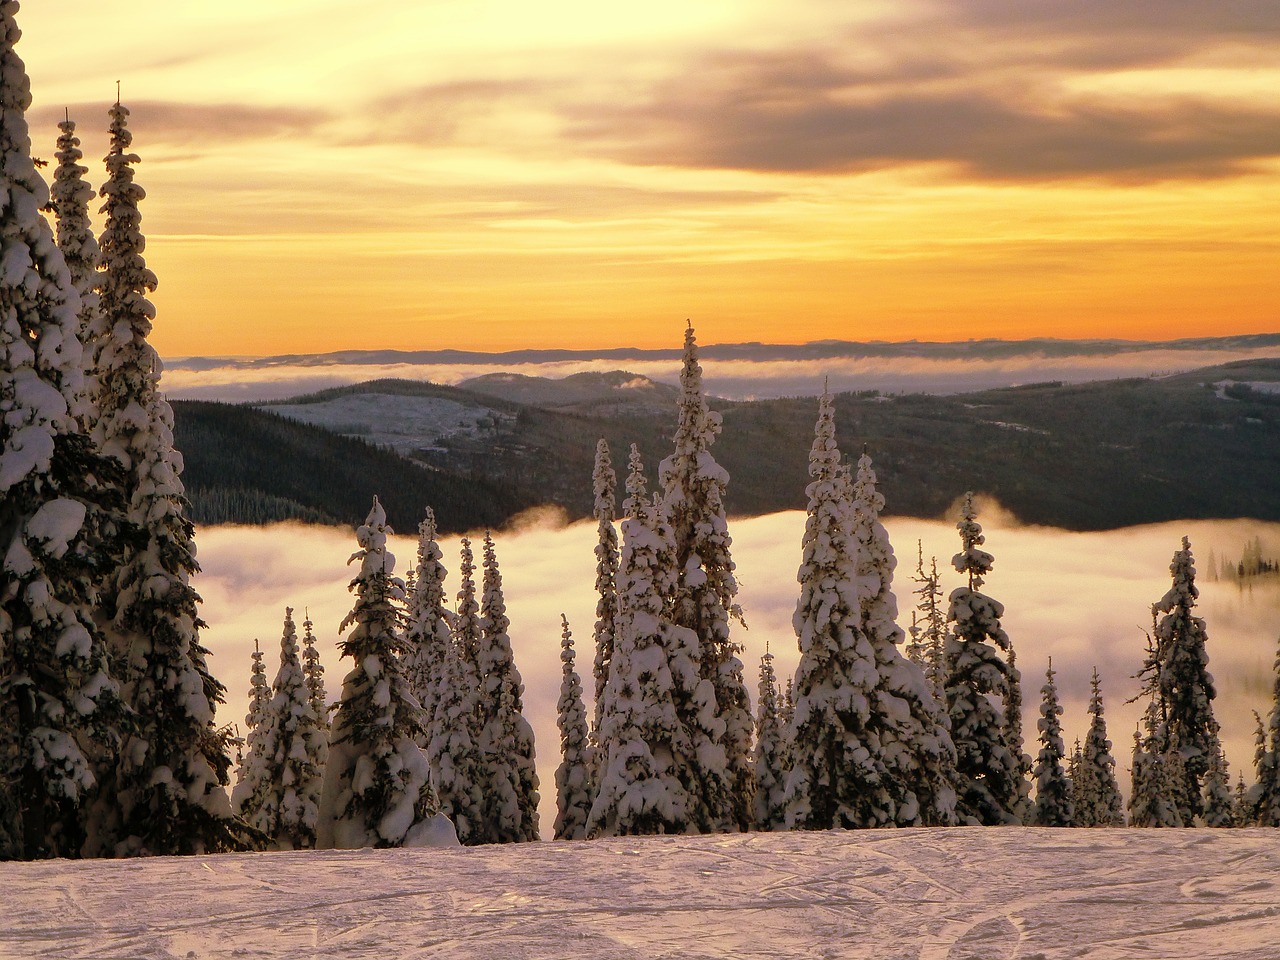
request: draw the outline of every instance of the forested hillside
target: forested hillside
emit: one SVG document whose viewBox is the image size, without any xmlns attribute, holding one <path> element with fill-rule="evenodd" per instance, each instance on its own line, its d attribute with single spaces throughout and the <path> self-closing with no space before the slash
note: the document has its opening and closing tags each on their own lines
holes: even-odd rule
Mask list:
<svg viewBox="0 0 1280 960">
<path fill-rule="evenodd" d="M 479 477 L 431 468 L 369 443 L 247 407 L 200 401 L 174 401 L 175 445 L 184 453 L 185 478 L 194 520 L 201 523 L 264 523 L 290 519 L 333 524 L 356 525 L 364 518 L 374 494 L 383 498 L 392 528 L 413 531 L 429 505 L 436 510 L 443 531 L 452 532 L 500 524 L 534 502 L 508 486 Z"/>
<path fill-rule="evenodd" d="M 1075 529 L 1103 529 L 1160 520 L 1246 516 L 1280 520 L 1275 478 L 1280 475 L 1280 394 L 1265 388 L 1280 381 L 1280 359 L 1221 366 L 1163 379 L 1136 379 L 1073 385 L 1051 383 L 951 396 L 850 394 L 837 396 L 841 435 L 871 451 L 890 497 L 887 513 L 936 517 L 966 488 L 993 495 L 1025 522 Z M 582 402 L 583 380 L 568 385 L 568 399 L 556 393 L 556 382 L 522 377 L 508 384 L 533 403 L 517 403 L 498 381 L 484 384 L 493 394 L 404 381 L 378 381 L 309 396 L 270 409 L 393 447 L 431 469 L 428 473 L 383 449 L 342 443 L 331 434 L 226 405 L 176 403 L 180 447 L 187 456 L 187 479 L 199 519 L 256 522 L 306 508 L 350 523 L 359 519 L 370 491 L 384 489 L 391 510 L 418 510 L 416 492 L 405 506 L 394 489 L 428 490 L 447 530 L 497 523 L 531 504 L 560 504 L 575 519 L 589 515 L 592 504 L 590 480 L 596 438 L 604 437 L 619 455 L 634 441 L 648 463 L 666 456 L 676 413 L 640 404 Z M 725 418 L 715 455 L 733 478 L 726 495 L 731 513 L 749 515 L 803 507 L 815 399 L 798 398 L 735 403 L 711 401 Z M 600 384 L 617 391 L 626 377 L 601 374 Z M 351 398 L 361 398 L 371 414 L 352 417 Z M 292 455 L 274 455 L 282 442 Z"/>
</svg>

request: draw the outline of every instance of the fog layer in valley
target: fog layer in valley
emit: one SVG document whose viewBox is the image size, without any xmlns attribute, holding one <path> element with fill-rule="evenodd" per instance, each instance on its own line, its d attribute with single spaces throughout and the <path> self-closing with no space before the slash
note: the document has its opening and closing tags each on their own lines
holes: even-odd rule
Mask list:
<svg viewBox="0 0 1280 960">
<path fill-rule="evenodd" d="M 1258 578 L 1250 587 L 1208 577 L 1208 556 L 1239 558 L 1247 539 L 1261 537 L 1264 557 L 1280 556 L 1280 525 L 1246 521 L 1177 522 L 1094 534 L 1019 526 L 990 505 L 980 517 L 996 565 L 983 590 L 1007 607 L 1003 622 L 1016 649 L 1023 677 L 1027 752 L 1033 755 L 1039 695 L 1048 656 L 1053 657 L 1063 704 L 1066 743 L 1086 733 L 1090 670 L 1096 665 L 1102 678 L 1109 728 L 1126 790 L 1134 725 L 1141 705 L 1124 703 L 1139 691 L 1133 676 L 1141 666 L 1151 606 L 1170 587 L 1169 563 L 1183 536 L 1189 536 L 1199 565 L 1200 615 L 1207 620 L 1210 668 L 1217 682 L 1216 710 L 1232 770 L 1252 778 L 1253 709 L 1265 713 L 1271 702 L 1271 666 L 1280 629 L 1280 577 Z M 293 605 L 298 622 L 309 609 L 319 641 L 330 699 L 337 699 L 349 662 L 338 662 L 337 627 L 352 605 L 346 560 L 356 548 L 354 535 L 338 529 L 289 525 L 265 527 L 205 527 L 196 535 L 203 573 L 197 578 L 213 672 L 229 689 L 218 720 L 243 726 L 254 637 L 267 653 L 268 677 L 274 677 L 284 608 Z M 591 522 L 564 526 L 534 520 L 496 536 L 514 651 L 525 685 L 525 711 L 535 731 L 542 790 L 542 828 L 548 834 L 555 813 L 554 771 L 560 757 L 555 711 L 560 685 L 560 613 L 569 616 L 585 690 L 591 691 L 596 526 Z M 791 623 L 804 514 L 791 512 L 730 522 L 742 604 L 750 629 L 736 631 L 754 701 L 760 657 L 768 644 L 783 679 L 793 674 L 798 655 Z M 953 525 L 946 522 L 891 517 L 886 524 L 899 561 L 895 582 L 902 625 L 910 625 L 917 540 L 922 541 L 925 558 L 937 556 L 945 594 L 961 582 L 949 563 L 960 544 Z M 442 540 L 448 597 L 457 593 L 458 540 Z M 397 575 L 404 576 L 415 555 L 416 539 L 398 535 L 393 542 Z"/>
</svg>

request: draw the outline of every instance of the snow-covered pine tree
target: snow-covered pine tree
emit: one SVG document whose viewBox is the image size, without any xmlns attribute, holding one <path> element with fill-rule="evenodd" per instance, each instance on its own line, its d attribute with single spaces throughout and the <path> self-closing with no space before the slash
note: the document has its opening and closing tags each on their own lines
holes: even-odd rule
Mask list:
<svg viewBox="0 0 1280 960">
<path fill-rule="evenodd" d="M 957 588 L 951 593 L 948 619 L 951 627 L 944 651 L 946 669 L 945 698 L 951 722 L 951 734 L 957 753 L 957 813 L 963 821 L 992 825 L 1022 823 L 1024 816 L 1026 789 L 1020 742 L 1011 744 L 1006 707 L 1010 692 L 1010 673 L 1015 668 L 1000 656 L 999 650 L 1011 651 L 1010 642 L 1000 623 L 1004 605 L 978 591 L 991 569 L 994 557 L 979 548 L 985 541 L 970 492 L 965 498 L 962 519 L 957 525 L 964 549 L 952 559 L 957 572 L 968 575 L 968 585 Z"/>
<path fill-rule="evenodd" d="M 444 667 L 444 681 L 437 699 L 432 738 L 427 751 L 432 783 L 438 797 L 441 813 L 452 821 L 459 841 L 466 846 L 483 842 L 483 793 L 481 781 L 481 760 L 476 741 L 476 700 L 478 685 L 473 666 L 464 659 L 456 644 L 452 642 L 447 649 Z"/>
<path fill-rule="evenodd" d="M 441 561 L 442 553 L 436 539 L 437 527 L 433 511 L 427 507 L 425 518 L 419 526 L 419 540 L 413 582 L 408 595 L 406 639 L 403 663 L 409 685 L 423 711 L 425 722 L 421 746 L 426 749 L 434 735 L 432 728 L 440 685 L 443 681 L 445 655 L 451 639 L 451 612 L 446 609 L 444 585 L 446 571 Z"/>
<path fill-rule="evenodd" d="M 480 607 L 477 597 L 474 556 L 470 539 L 464 536 L 460 542 L 460 586 L 453 623 L 453 642 L 463 660 L 468 663 L 476 679 L 476 691 L 473 697 L 473 709 L 478 713 L 479 684 L 482 677 L 480 666 L 481 627 Z"/>
<path fill-rule="evenodd" d="M 931 557 L 930 567 L 927 572 L 923 563 L 922 544 L 918 540 L 918 556 L 916 573 L 912 580 L 918 586 L 913 592 L 919 599 L 913 619 L 918 625 L 919 635 L 916 641 L 919 648 L 918 659 L 935 697 L 939 702 L 943 701 L 944 664 L 943 651 L 946 635 L 946 616 L 942 602 L 943 596 L 938 573 L 936 557 Z"/>
<path fill-rule="evenodd" d="M 1065 774 L 1062 764 L 1065 748 L 1061 734 L 1060 717 L 1063 711 L 1058 698 L 1051 657 L 1042 689 L 1041 717 L 1038 723 L 1039 739 L 1041 746 L 1032 774 L 1037 788 L 1032 821 L 1036 826 L 1065 827 L 1073 825 L 1075 814 L 1072 796 L 1072 784 Z"/>
<path fill-rule="evenodd" d="M 309 616 L 309 611 L 304 611 L 302 664 L 310 699 L 313 710 L 325 731 L 329 729 L 329 708 L 324 679 L 324 670 L 315 642 L 313 623 Z M 322 750 L 318 764 L 322 769 L 327 759 L 327 737 L 321 740 Z"/>
<path fill-rule="evenodd" d="M 279 666 L 263 716 L 250 735 L 249 752 L 231 801 L 247 822 L 284 850 L 314 847 L 317 812 L 323 769 L 316 761 L 319 754 L 318 740 L 327 740 L 328 732 L 316 714 L 300 658 L 297 635 L 291 608 L 286 608 Z"/>
<path fill-rule="evenodd" d="M 354 628 L 340 644 L 341 653 L 355 664 L 344 680 L 342 695 L 333 718 L 329 751 L 317 821 L 317 845 L 320 849 L 415 846 L 430 833 L 438 805 L 429 780 L 428 763 L 417 743 L 423 727 L 422 712 L 404 677 L 398 657 L 403 649 L 400 605 L 404 599 L 404 582 L 393 575 L 395 560 L 385 545 L 389 534 L 384 510 L 375 496 L 370 514 L 356 532 L 359 548 L 349 562 L 360 561 L 360 570 L 349 587 L 356 595 L 356 603 L 339 628 Z"/>
<path fill-rule="evenodd" d="M 1031 815 L 1033 810 L 1030 800 L 1030 790 L 1032 761 L 1024 749 L 1023 725 L 1022 716 L 1023 700 L 1021 684 L 1021 674 L 1016 664 L 1016 652 L 1011 643 L 1007 651 L 1008 672 L 1007 676 L 1008 694 L 1005 700 L 1005 720 L 1006 740 L 1019 765 L 1019 774 L 1014 784 L 1016 793 L 1010 796 L 1011 810 L 1020 811 L 1024 823 Z"/>
<path fill-rule="evenodd" d="M 1128 808 L 1130 826 L 1147 828 L 1180 827 L 1184 825 L 1176 798 L 1180 772 L 1176 768 L 1177 753 L 1159 753 L 1159 715 L 1157 702 L 1153 701 L 1148 704 L 1144 720 L 1145 734 L 1135 730 L 1132 769 L 1132 784 Z"/>
<path fill-rule="evenodd" d="M 773 663 L 773 655 L 767 651 L 761 660 L 757 705 L 756 736 L 753 764 L 756 779 L 755 800 L 755 830 L 772 831 L 786 829 L 785 781 L 789 766 L 787 732 L 782 722 L 779 690 Z"/>
<path fill-rule="evenodd" d="M 878 492 L 871 458 L 864 452 L 858 463 L 851 491 L 851 539 L 856 551 L 856 581 L 860 605 L 861 629 L 874 648 L 878 674 L 872 707 L 874 727 L 881 727 L 875 744 L 893 785 L 894 803 L 893 822 L 899 825 L 943 825 L 955 822 L 954 751 L 941 705 L 934 699 L 923 671 L 898 651 L 905 635 L 896 622 L 898 607 L 891 583 L 897 562 L 880 517 L 885 498 Z"/>
<path fill-rule="evenodd" d="M 1249 822 L 1263 826 L 1280 827 L 1280 644 L 1278 644 L 1273 669 L 1273 702 L 1266 724 L 1256 712 L 1257 724 L 1255 763 L 1256 782 L 1249 792 Z"/>
<path fill-rule="evenodd" d="M 97 449 L 123 464 L 127 535 L 110 578 L 101 591 L 100 617 L 106 624 L 113 660 L 121 665 L 123 695 L 135 718 L 110 784 L 104 784 L 95 818 L 98 852 L 117 855 L 198 853 L 242 848 L 247 842 L 234 818 L 224 789 L 229 773 L 228 731 L 216 728 L 213 714 L 225 688 L 207 670 L 207 651 L 199 642 L 198 596 L 189 581 L 197 570 L 193 526 L 186 516 L 181 455 L 173 448 L 173 414 L 157 387 L 163 365 L 148 339 L 155 311 L 146 296 L 157 284 L 142 255 L 145 244 L 138 205 L 146 194 L 134 181 L 128 109 L 117 102 L 110 110 L 111 147 L 106 159 L 108 180 L 101 190 L 106 218 L 100 239 L 99 310 L 93 329 L 100 417 L 92 433 Z"/>
<path fill-rule="evenodd" d="M 503 843 L 539 840 L 538 816 L 539 780 L 536 769 L 533 731 L 523 714 L 523 684 L 512 653 L 501 577 L 492 536 L 486 531 L 483 558 L 483 590 L 480 615 L 481 635 L 479 658 L 481 690 L 477 744 L 482 760 L 482 781 L 484 796 L 484 829 L 487 842 Z"/>
<path fill-rule="evenodd" d="M 1085 776 L 1083 769 L 1083 748 L 1080 740 L 1077 736 L 1066 763 L 1066 776 L 1071 786 L 1071 798 L 1073 810 L 1075 815 L 1072 826 L 1081 826 L 1081 810 L 1084 804 L 1083 797 L 1083 791 Z"/>
<path fill-rule="evenodd" d="M 1215 741 L 1214 748 L 1203 782 L 1203 818 L 1206 826 L 1216 828 L 1229 828 L 1237 825 L 1227 763 L 1220 744 Z"/>
<path fill-rule="evenodd" d="M 99 250 L 89 217 L 88 204 L 95 194 L 93 187 L 83 179 L 89 169 L 80 163 L 83 158 L 75 123 L 69 117 L 58 124 L 60 133 L 55 156 L 58 161 L 50 191 L 50 208 L 55 215 L 57 242 L 68 267 L 72 284 L 80 296 L 77 336 L 83 344 L 89 340 L 91 326 L 98 309 L 98 295 L 96 290 Z M 96 378 L 92 370 L 86 370 L 85 383 L 79 407 L 75 412 L 86 431 L 97 418 L 96 403 Z M 82 362 L 92 361 L 92 353 L 90 349 Z"/>
<path fill-rule="evenodd" d="M 788 677 L 780 699 L 779 712 L 782 728 L 789 738 L 794 720 L 794 678 Z"/>
<path fill-rule="evenodd" d="M 1154 649 L 1143 670 L 1147 688 L 1160 705 L 1160 721 L 1156 728 L 1160 754 L 1178 754 L 1185 779 L 1177 788 L 1180 819 L 1186 824 L 1203 815 L 1203 782 L 1218 739 L 1218 726 L 1211 709 L 1216 690 L 1207 668 L 1206 634 L 1204 621 L 1193 613 L 1199 592 L 1195 585 L 1195 568 L 1189 540 L 1184 536 L 1181 549 L 1175 553 L 1170 566 L 1173 581 L 1170 590 L 1152 607 L 1154 626 L 1152 637 Z"/>
<path fill-rule="evenodd" d="M 673 454 L 661 462 L 659 469 L 665 518 L 673 530 L 676 576 L 670 603 L 672 622 L 693 631 L 700 645 L 701 676 L 712 682 L 716 697 L 715 715 L 725 728 L 721 739 L 725 768 L 714 772 L 703 784 L 708 791 L 701 800 L 712 813 L 713 830 L 749 830 L 753 819 L 753 778 L 751 769 L 752 721 L 739 645 L 730 638 L 731 620 L 745 624 L 736 599 L 737 589 L 723 498 L 729 478 L 709 450 L 721 428 L 721 415 L 709 410 L 704 396 L 692 324 L 686 330 L 681 377 L 681 394 Z"/>
<path fill-rule="evenodd" d="M 714 725 L 715 692 L 711 682 L 700 678 L 699 642 L 691 630 L 674 626 L 667 618 L 666 596 L 674 579 L 673 544 L 658 507 L 648 499 L 642 461 L 635 445 L 631 446 L 618 579 L 619 615 L 599 734 L 598 785 L 588 824 L 589 837 L 707 832 L 712 818 L 704 803 L 703 780 L 724 770 L 719 741 L 723 726 L 686 726 L 686 718 Z"/>
<path fill-rule="evenodd" d="M 1242 827 L 1255 825 L 1253 809 L 1249 801 L 1249 791 L 1242 774 L 1240 772 L 1233 795 L 1233 816 L 1237 827 Z"/>
<path fill-rule="evenodd" d="M 1123 826 L 1125 822 L 1123 801 L 1115 775 L 1115 760 L 1112 754 L 1112 743 L 1108 737 L 1099 677 L 1095 667 L 1091 680 L 1090 723 L 1078 769 L 1076 824 L 1083 827 L 1106 826 Z"/>
<path fill-rule="evenodd" d="M 593 473 L 594 513 L 598 529 L 598 538 L 595 553 L 597 564 L 596 584 L 597 602 L 594 632 L 594 698 L 591 734 L 593 743 L 597 743 L 602 719 L 604 696 L 617 631 L 618 609 L 617 580 L 619 564 L 619 544 L 614 522 L 616 518 L 616 476 L 606 441 L 602 437 L 597 443 Z M 601 755 L 597 749 L 593 754 L 593 769 Z"/>
<path fill-rule="evenodd" d="M 594 794 L 591 781 L 591 754 L 581 682 L 574 665 L 574 649 L 567 617 L 562 614 L 562 639 L 561 644 L 562 684 L 557 707 L 557 723 L 560 734 L 561 760 L 555 775 L 557 794 L 557 814 L 554 826 L 554 838 L 559 839 L 584 839 Z"/>
<path fill-rule="evenodd" d="M 14 18 L 19 4 L 5 1 L 0 7 L 0 242 L 0 544 L 0 820 L 0 859 L 76 856 L 87 841 L 86 806 L 114 762 L 121 721 L 118 687 L 110 674 L 105 640 L 92 614 L 96 585 L 117 547 L 110 539 L 121 504 L 119 464 L 96 455 L 75 417 L 85 392 L 77 313 L 82 303 L 47 221 L 40 214 L 50 194 L 34 165 L 25 113 L 31 102 L 28 76 L 14 46 L 21 34 Z"/>
<path fill-rule="evenodd" d="M 237 753 L 237 761 L 236 784 L 244 778 L 245 769 L 243 761 L 242 748 L 247 747 L 247 740 L 252 737 L 253 731 L 263 723 L 271 696 L 270 684 L 267 680 L 263 658 L 258 639 L 254 638 L 254 650 L 251 656 L 251 680 L 249 692 L 249 711 L 245 718 L 246 726 L 246 738 L 238 738 L 235 742 Z"/>
</svg>

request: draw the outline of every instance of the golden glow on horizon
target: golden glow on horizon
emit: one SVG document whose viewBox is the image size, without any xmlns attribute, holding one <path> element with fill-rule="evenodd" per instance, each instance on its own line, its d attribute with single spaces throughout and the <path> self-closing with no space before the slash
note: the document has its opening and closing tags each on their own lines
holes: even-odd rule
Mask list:
<svg viewBox="0 0 1280 960">
<path fill-rule="evenodd" d="M 139 155 L 148 261 L 160 278 L 154 341 L 164 355 L 263 354 L 361 348 L 671 347 L 690 316 L 703 342 L 1054 336 L 1155 338 L 1280 331 L 1276 225 L 1280 220 L 1280 120 L 1271 91 L 1280 87 L 1274 39 L 1177 34 L 1182 53 L 1093 63 L 1088 29 L 1054 22 L 1011 37 L 943 6 L 800 1 L 786 12 L 763 0 L 649 3 L 642 11 L 564 0 L 536 7 L 499 0 L 412 5 L 375 0 L 355 11 L 337 2 L 224 3 L 214 8 L 140 0 L 127 13 L 85 0 L 26 4 L 18 15 L 35 99 L 31 115 L 36 153 L 50 158 L 62 104 L 71 105 L 96 183 L 105 146 L 105 109 L 121 77 Z M 971 42 L 961 56 L 950 50 L 951 29 Z"/>
</svg>

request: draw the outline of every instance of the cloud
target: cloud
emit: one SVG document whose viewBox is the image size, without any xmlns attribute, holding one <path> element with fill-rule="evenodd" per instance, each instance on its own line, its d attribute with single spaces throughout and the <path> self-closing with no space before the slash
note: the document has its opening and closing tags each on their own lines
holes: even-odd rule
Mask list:
<svg viewBox="0 0 1280 960">
<path fill-rule="evenodd" d="M 1251 774 L 1253 711 L 1269 709 L 1271 663 L 1280 626 L 1280 583 L 1272 580 L 1245 591 L 1207 576 L 1211 552 L 1219 559 L 1239 556 L 1247 539 L 1260 536 L 1267 556 L 1280 555 L 1280 525 L 1243 521 L 1173 523 L 1102 533 L 1071 533 L 1045 528 L 1008 527 L 994 510 L 980 516 L 996 564 L 983 590 L 1006 606 L 1003 622 L 1016 648 L 1023 677 L 1025 746 L 1033 756 L 1040 687 L 1049 655 L 1053 658 L 1065 710 L 1063 731 L 1068 743 L 1086 732 L 1090 673 L 1096 664 L 1102 677 L 1109 727 L 1123 782 L 1127 786 L 1130 738 L 1142 706 L 1124 702 L 1136 694 L 1151 606 L 1169 587 L 1169 562 L 1183 535 L 1189 535 L 1199 561 L 1200 613 L 1208 624 L 1210 665 L 1218 686 L 1216 710 L 1233 770 Z M 355 538 L 337 529 L 279 525 L 265 528 L 205 527 L 197 533 L 202 570 L 195 584 L 203 596 L 212 671 L 228 688 L 228 701 L 218 718 L 244 725 L 253 637 L 260 638 L 273 677 L 285 604 L 311 610 L 331 698 L 337 696 L 347 665 L 336 658 L 337 625 L 352 606 L 347 563 Z M 555 713 L 560 681 L 560 613 L 567 614 L 575 635 L 578 671 L 590 693 L 591 631 L 595 615 L 595 524 L 552 524 L 501 535 L 497 542 L 516 662 L 525 682 L 525 709 L 535 732 L 542 790 L 541 825 L 549 831 L 555 810 L 554 771 L 559 759 Z M 749 630 L 737 632 L 747 683 L 754 701 L 759 661 L 767 646 L 776 657 L 779 677 L 793 676 L 798 657 L 790 620 L 798 590 L 795 580 L 804 514 L 790 512 L 731 523 L 733 548 Z M 937 555 L 945 594 L 961 582 L 948 563 L 960 544 L 952 523 L 894 517 L 886 523 L 899 560 L 895 579 L 900 621 L 909 624 L 917 540 L 926 558 Z M 457 591 L 458 540 L 442 540 L 448 596 Z M 411 538 L 395 537 L 392 546 L 402 576 L 416 549 Z"/>
<path fill-rule="evenodd" d="M 834 392 L 876 390 L 888 393 L 955 393 L 1052 380 L 1071 382 L 1149 376 L 1157 372 L 1182 371 L 1237 360 L 1276 357 L 1275 346 L 1187 349 L 1162 348 L 1057 356 L 1034 351 L 996 357 L 912 356 L 906 344 L 882 355 L 821 355 L 806 359 L 716 359 L 703 356 L 704 383 L 710 394 L 727 399 L 757 399 L 790 396 L 817 396 L 825 377 Z M 289 363 L 247 368 L 232 361 L 202 360 L 171 362 L 163 373 L 162 386 L 171 399 L 210 399 L 237 402 L 276 400 L 333 387 L 383 378 L 397 378 L 453 385 L 478 376 L 501 372 L 560 379 L 576 373 L 624 370 L 662 382 L 678 383 L 679 359 L 646 359 L 614 354 L 601 358 L 585 357 L 540 363 L 507 362 L 340 364 Z"/>
<path fill-rule="evenodd" d="M 330 118 L 320 110 L 300 107 L 271 106 L 245 103 L 200 104 L 182 101 L 132 100 L 127 103 L 130 111 L 129 125 L 139 143 L 145 139 L 147 147 L 206 145 L 313 135 Z M 64 107 L 33 109 L 30 119 L 33 127 L 55 128 L 64 115 Z M 101 103 L 81 104 L 66 107 L 79 126 L 87 127 L 86 118 L 105 117 L 106 109 Z M 106 127 L 105 118 L 100 126 Z"/>
</svg>

